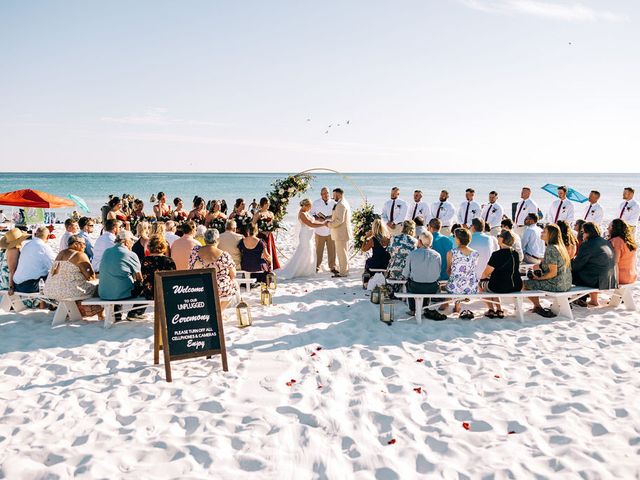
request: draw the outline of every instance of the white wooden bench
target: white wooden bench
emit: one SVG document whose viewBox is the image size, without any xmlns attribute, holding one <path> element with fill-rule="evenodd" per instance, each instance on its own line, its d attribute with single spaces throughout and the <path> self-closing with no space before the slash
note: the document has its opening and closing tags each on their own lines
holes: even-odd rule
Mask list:
<svg viewBox="0 0 640 480">
<path fill-rule="evenodd" d="M 82 301 L 82 305 L 98 305 L 104 307 L 104 328 L 110 328 L 115 322 L 115 306 L 120 305 L 123 307 L 116 313 L 126 314 L 134 309 L 134 304 L 138 310 L 138 307 L 143 308 L 154 305 L 154 300 L 148 300 L 142 296 L 137 298 L 133 298 L 121 300 L 105 300 L 98 298 L 92 298 Z"/>
<path fill-rule="evenodd" d="M 566 292 L 544 292 L 546 297 L 552 298 L 552 304 L 550 307 L 551 311 L 557 315 L 572 320 L 574 319 L 571 307 L 571 303 L 576 301 L 583 296 L 599 291 L 598 289 L 586 287 L 579 287 L 575 286 Z"/>
<path fill-rule="evenodd" d="M 11 311 L 12 309 L 17 312 L 23 311 L 27 308 L 22 301 L 24 299 L 30 299 L 42 301 L 49 305 L 57 306 L 57 302 L 48 298 L 37 292 L 33 293 L 15 292 L 11 295 L 9 295 L 7 290 L 0 290 L 0 310 L 3 310 L 7 312 Z"/>
<path fill-rule="evenodd" d="M 623 302 L 626 309 L 632 311 L 637 311 L 637 306 L 633 297 L 633 292 L 634 288 L 639 282 L 636 283 L 619 285 L 619 288 L 614 290 L 610 301 L 608 306 L 617 307 Z"/>
</svg>

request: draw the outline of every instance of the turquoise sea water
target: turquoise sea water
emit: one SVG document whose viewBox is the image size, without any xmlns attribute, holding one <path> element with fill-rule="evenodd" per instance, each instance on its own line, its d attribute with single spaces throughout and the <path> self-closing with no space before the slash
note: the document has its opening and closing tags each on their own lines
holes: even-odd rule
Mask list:
<svg viewBox="0 0 640 480">
<path fill-rule="evenodd" d="M 485 203 L 489 190 L 497 190 L 505 210 L 510 211 L 509 204 L 518 200 L 521 187 L 528 183 L 533 189 L 535 198 L 542 210 L 546 211 L 553 197 L 539 188 L 546 183 L 567 184 L 586 194 L 593 188 L 602 192 L 601 203 L 605 209 L 606 217 L 613 216 L 620 203 L 623 187 L 630 186 L 640 190 L 640 174 L 580 174 L 576 173 L 506 174 L 457 174 L 400 173 L 370 174 L 362 173 L 341 175 L 318 173 L 307 196 L 312 199 L 318 197 L 321 186 L 326 185 L 332 188 L 340 186 L 345 189 L 347 197 L 354 208 L 361 204 L 362 198 L 354 184 L 358 187 L 371 203 L 379 210 L 389 194 L 390 186 L 400 186 L 402 199 L 410 200 L 414 189 L 421 189 L 429 202 L 436 201 L 441 188 L 450 192 L 452 202 L 457 206 L 464 198 L 464 189 L 472 186 L 476 191 L 476 200 Z M 0 192 L 24 188 L 32 188 L 63 196 L 75 194 L 85 199 L 96 216 L 109 194 L 131 193 L 145 201 L 146 211 L 151 212 L 149 197 L 159 191 L 165 191 L 171 201 L 176 195 L 185 199 L 185 206 L 189 207 L 193 198 L 197 193 L 207 199 L 226 199 L 230 206 L 238 196 L 249 202 L 254 198 L 258 199 L 271 189 L 271 184 L 275 179 L 283 177 L 289 173 L 248 173 L 226 174 L 205 173 L 199 174 L 157 173 L 12 173 L 0 175 Z M 61 210 L 58 216 L 63 218 L 68 211 Z M 578 213 L 583 207 L 577 207 Z"/>
</svg>

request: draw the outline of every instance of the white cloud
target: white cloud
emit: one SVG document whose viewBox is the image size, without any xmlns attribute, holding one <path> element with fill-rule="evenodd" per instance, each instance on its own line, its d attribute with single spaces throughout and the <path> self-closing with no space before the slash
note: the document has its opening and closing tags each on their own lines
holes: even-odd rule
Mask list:
<svg viewBox="0 0 640 480">
<path fill-rule="evenodd" d="M 231 126 L 225 123 L 183 119 L 179 118 L 175 118 L 168 115 L 168 109 L 161 107 L 156 107 L 145 110 L 142 114 L 134 114 L 117 117 L 111 116 L 103 116 L 100 121 L 111 123 L 127 125 L 154 126 L 174 126 L 178 125 L 187 126 L 209 126 L 214 127 Z"/>
<path fill-rule="evenodd" d="M 619 22 L 628 20 L 628 16 L 607 11 L 596 10 L 580 1 L 552 1 L 530 0 L 461 0 L 463 4 L 471 8 L 482 11 L 506 14 L 522 14 L 573 22 L 591 22 L 598 21 Z"/>
</svg>

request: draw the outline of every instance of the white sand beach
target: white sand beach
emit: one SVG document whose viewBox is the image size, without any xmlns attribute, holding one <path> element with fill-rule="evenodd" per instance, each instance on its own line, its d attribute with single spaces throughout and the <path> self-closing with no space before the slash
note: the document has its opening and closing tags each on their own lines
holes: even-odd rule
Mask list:
<svg viewBox="0 0 640 480">
<path fill-rule="evenodd" d="M 222 372 L 220 358 L 172 361 L 173 383 L 165 383 L 163 366 L 153 366 L 153 314 L 144 321 L 119 323 L 107 331 L 95 320 L 51 328 L 52 312 L 0 313 L 0 411 L 0 478 L 16 479 L 85 478 L 225 478 L 283 479 L 320 478 L 398 479 L 421 478 L 637 478 L 640 473 L 640 391 L 639 315 L 620 308 L 575 309 L 575 321 L 527 315 L 524 324 L 511 319 L 426 321 L 419 327 L 413 318 L 387 326 L 378 320 L 376 307 L 370 303 L 355 270 L 350 278 L 334 280 L 325 273 L 308 280 L 280 282 L 272 307 L 259 307 L 255 292 L 249 297 L 255 324 L 247 329 L 237 329 L 232 311 L 224 325 L 230 372 Z M 287 251 L 291 239 L 280 238 Z M 401 321 L 406 307 L 399 304 Z M 479 315 L 483 306 L 471 305 Z"/>
</svg>

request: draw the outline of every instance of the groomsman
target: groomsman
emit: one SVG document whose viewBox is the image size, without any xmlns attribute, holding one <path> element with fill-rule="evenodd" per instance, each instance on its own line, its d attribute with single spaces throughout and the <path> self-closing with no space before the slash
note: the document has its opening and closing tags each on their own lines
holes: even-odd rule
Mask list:
<svg viewBox="0 0 640 480">
<path fill-rule="evenodd" d="M 558 196 L 559 198 L 551 204 L 547 217 L 547 223 L 556 223 L 560 220 L 565 220 L 571 225 L 574 221 L 574 210 L 573 203 L 566 198 L 567 190 L 567 186 L 559 186 L 557 190 Z"/>
<path fill-rule="evenodd" d="M 479 204 L 474 201 L 475 190 L 471 188 L 467 188 L 465 192 L 465 196 L 466 200 L 462 202 L 458 211 L 458 222 L 466 228 L 469 228 L 474 217 L 475 218 L 481 218 L 481 208 Z"/>
<path fill-rule="evenodd" d="M 402 233 L 402 222 L 406 219 L 408 210 L 406 202 L 405 202 L 399 198 L 400 192 L 399 187 L 393 187 L 390 194 L 390 199 L 384 204 L 381 217 L 386 224 L 392 236 Z"/>
<path fill-rule="evenodd" d="M 408 207 L 406 220 L 411 220 L 415 221 L 416 217 L 422 217 L 425 225 L 431 220 L 431 212 L 429 207 L 426 202 L 422 201 L 423 195 L 421 190 L 415 190 L 413 196 L 413 202 L 409 203 Z"/>
<path fill-rule="evenodd" d="M 497 202 L 498 194 L 495 190 L 489 193 L 489 203 L 484 205 L 482 209 L 481 218 L 490 228 L 491 235 L 496 236 L 500 233 L 503 214 L 503 207 Z"/>
<path fill-rule="evenodd" d="M 440 220 L 442 225 L 441 229 L 441 233 L 446 236 L 450 235 L 451 231 L 452 220 L 454 219 L 456 213 L 454 205 L 448 201 L 449 195 L 446 190 L 442 190 L 439 197 L 439 201 L 435 202 L 431 205 L 431 216 Z"/>
<path fill-rule="evenodd" d="M 521 201 L 517 204 L 515 216 L 513 220 L 515 225 L 514 228 L 514 232 L 521 236 L 526 228 L 525 221 L 529 213 L 534 213 L 538 216 L 538 206 L 535 201 L 530 198 L 531 194 L 531 188 L 528 186 L 524 186 L 521 191 Z"/>
<path fill-rule="evenodd" d="M 589 201 L 583 215 L 579 218 L 587 222 L 591 222 L 597 225 L 601 225 L 603 221 L 604 217 L 604 212 L 602 206 L 598 203 L 600 196 L 600 192 L 593 190 L 589 193 Z"/>
<path fill-rule="evenodd" d="M 640 215 L 640 204 L 633 198 L 635 193 L 634 189 L 630 187 L 626 187 L 623 192 L 623 201 L 620 205 L 615 218 L 619 218 L 627 222 L 633 230 L 634 235 L 638 223 L 638 219 Z"/>
<path fill-rule="evenodd" d="M 330 271 L 334 274 L 338 272 L 336 268 L 336 254 L 335 243 L 331 236 L 331 232 L 329 226 L 314 228 L 316 249 L 316 272 L 319 272 L 323 260 L 325 244 L 327 249 L 328 264 Z M 311 215 L 319 221 L 327 220 L 331 218 L 335 201 L 329 197 L 329 190 L 326 186 L 321 189 L 321 198 L 315 200 L 312 206 Z"/>
</svg>

